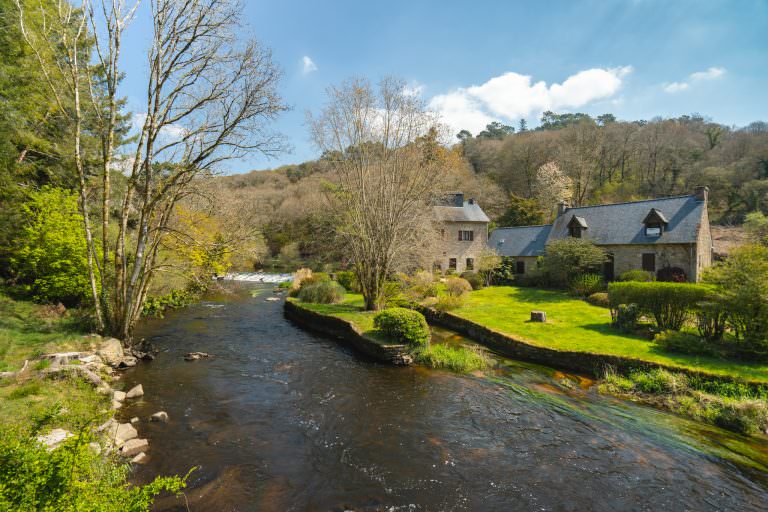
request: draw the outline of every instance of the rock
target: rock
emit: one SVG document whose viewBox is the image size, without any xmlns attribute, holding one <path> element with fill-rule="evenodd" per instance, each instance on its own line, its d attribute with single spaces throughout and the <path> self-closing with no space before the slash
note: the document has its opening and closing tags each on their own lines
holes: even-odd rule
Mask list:
<svg viewBox="0 0 768 512">
<path fill-rule="evenodd" d="M 96 431 L 100 433 L 103 432 L 110 432 L 109 436 L 113 435 L 112 431 L 117 427 L 118 423 L 115 419 L 111 418 L 110 419 L 98 427 L 97 427 Z"/>
<path fill-rule="evenodd" d="M 126 399 L 126 393 L 122 391 L 114 391 L 113 394 L 113 398 L 115 401 L 122 402 Z"/>
<path fill-rule="evenodd" d="M 128 441 L 120 447 L 120 454 L 126 457 L 131 457 L 145 451 L 149 448 L 149 444 L 147 439 L 140 439 L 136 438 Z"/>
<path fill-rule="evenodd" d="M 73 434 L 65 429 L 58 428 L 53 430 L 47 435 L 42 435 L 37 437 L 37 441 L 44 445 L 50 451 L 51 451 L 57 448 L 68 438 L 73 436 Z"/>
<path fill-rule="evenodd" d="M 101 395 L 109 395 L 113 394 L 113 391 L 111 387 L 107 385 L 103 385 L 105 386 L 101 386 L 96 389 L 96 392 Z"/>
<path fill-rule="evenodd" d="M 29 361 L 25 360 L 22 368 L 18 371 L 12 372 L 13 371 L 7 372 L 0 372 L 0 379 L 5 378 L 14 378 L 28 371 Z"/>
<path fill-rule="evenodd" d="M 131 463 L 138 464 L 143 464 L 147 462 L 148 457 L 145 452 L 140 452 L 140 453 L 131 459 Z"/>
<path fill-rule="evenodd" d="M 75 373 L 85 380 L 89 382 L 97 388 L 108 387 L 102 378 L 97 374 L 83 365 L 68 364 L 61 366 L 52 366 L 40 372 L 45 376 L 67 376 L 67 374 Z"/>
<path fill-rule="evenodd" d="M 546 322 L 546 313 L 543 311 L 531 311 L 530 321 L 533 322 Z"/>
<path fill-rule="evenodd" d="M 213 357 L 209 354 L 204 352 L 190 352 L 185 355 L 184 358 L 187 361 L 193 361 L 205 358 L 208 358 Z"/>
<path fill-rule="evenodd" d="M 131 356 L 124 356 L 115 367 L 118 369 L 124 369 L 136 366 L 138 361 L 135 357 Z"/>
<path fill-rule="evenodd" d="M 83 363 L 88 364 L 98 364 L 102 365 L 104 364 L 104 360 L 99 356 L 95 354 L 85 356 L 81 356 L 80 359 Z"/>
<path fill-rule="evenodd" d="M 143 388 L 141 384 L 139 384 L 129 390 L 126 394 L 126 398 L 131 399 L 141 397 L 145 394 L 144 393 Z"/>
<path fill-rule="evenodd" d="M 117 367 L 125 356 L 121 341 L 115 338 L 108 338 L 103 341 L 97 353 L 108 365 Z"/>
<path fill-rule="evenodd" d="M 282 300 L 278 297 L 268 297 L 267 296 L 266 301 L 279 301 Z"/>
<path fill-rule="evenodd" d="M 89 447 L 94 454 L 98 455 L 101 453 L 102 449 L 101 445 L 97 442 L 91 442 L 90 444 L 89 442 Z"/>
<path fill-rule="evenodd" d="M 111 405 L 113 410 L 117 410 L 121 408 L 123 404 L 120 402 L 116 400 L 112 400 L 112 404 Z"/>
<path fill-rule="evenodd" d="M 135 425 L 139 423 L 140 421 L 141 420 L 137 417 L 134 417 L 130 419 L 130 423 L 133 425 Z"/>
<path fill-rule="evenodd" d="M 138 437 L 138 433 L 136 429 L 129 423 L 125 423 L 123 424 L 119 424 L 115 430 L 113 437 L 116 446 L 121 446 L 130 440 Z"/>
<path fill-rule="evenodd" d="M 160 411 L 155 413 L 150 416 L 150 421 L 157 422 L 168 422 L 169 418 L 168 414 L 164 411 Z"/>
</svg>

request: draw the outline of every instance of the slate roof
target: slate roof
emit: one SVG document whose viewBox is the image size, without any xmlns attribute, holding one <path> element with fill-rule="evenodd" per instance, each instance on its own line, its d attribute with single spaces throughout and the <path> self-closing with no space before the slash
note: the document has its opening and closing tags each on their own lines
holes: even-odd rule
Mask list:
<svg viewBox="0 0 768 512">
<path fill-rule="evenodd" d="M 652 244 L 695 243 L 704 210 L 705 203 L 696 199 L 693 195 L 678 196 L 632 202 L 603 205 L 569 208 L 554 221 L 549 237 L 552 240 L 569 236 L 567 224 L 574 215 L 583 219 L 589 227 L 584 231 L 582 236 L 600 245 Z M 667 222 L 661 236 L 653 237 L 646 237 L 643 221 L 652 209 L 656 209 Z"/>
<path fill-rule="evenodd" d="M 433 206 L 436 218 L 440 221 L 457 222 L 478 222 L 487 223 L 491 221 L 476 202 L 463 201 L 463 207 L 453 206 Z"/>
<path fill-rule="evenodd" d="M 581 235 L 599 245 L 659 244 L 670 244 L 695 243 L 702 220 L 705 206 L 705 202 L 698 200 L 694 194 L 631 202 L 570 208 L 556 218 L 552 225 L 505 228 L 499 228 L 490 233 L 488 245 L 503 256 L 537 256 L 543 254 L 546 243 L 552 240 L 570 237 L 568 225 L 575 216 L 580 224 L 588 226 Z M 645 236 L 645 228 L 644 221 L 653 208 L 667 221 L 661 236 L 651 237 Z"/>
<path fill-rule="evenodd" d="M 489 237 L 488 246 L 496 251 L 500 256 L 538 256 L 544 253 L 545 245 L 550 233 L 552 225 L 542 225 L 540 226 L 510 227 L 504 227 L 493 230 Z"/>
</svg>

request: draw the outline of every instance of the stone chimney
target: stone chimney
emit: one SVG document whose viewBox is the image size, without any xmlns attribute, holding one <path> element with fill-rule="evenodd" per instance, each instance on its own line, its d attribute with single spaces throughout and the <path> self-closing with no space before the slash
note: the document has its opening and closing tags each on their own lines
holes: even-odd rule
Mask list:
<svg viewBox="0 0 768 512">
<path fill-rule="evenodd" d="M 454 196 L 454 206 L 459 207 L 463 207 L 464 203 L 464 194 L 462 193 L 455 193 Z"/>
<path fill-rule="evenodd" d="M 565 213 L 565 212 L 569 207 L 569 203 L 563 200 L 558 203 L 557 210 L 557 216 L 559 216 Z"/>
<path fill-rule="evenodd" d="M 700 202 L 708 202 L 708 196 L 709 188 L 706 186 L 698 186 L 694 191 L 694 195 L 696 200 Z"/>
</svg>

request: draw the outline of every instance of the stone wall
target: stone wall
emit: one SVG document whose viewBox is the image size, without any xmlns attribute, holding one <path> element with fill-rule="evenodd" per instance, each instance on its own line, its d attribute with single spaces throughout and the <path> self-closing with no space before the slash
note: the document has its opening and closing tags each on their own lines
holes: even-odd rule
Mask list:
<svg viewBox="0 0 768 512">
<path fill-rule="evenodd" d="M 435 262 L 439 264 L 444 272 L 448 270 L 450 258 L 456 258 L 457 262 L 456 273 L 466 272 L 466 258 L 473 258 L 476 266 L 479 257 L 487 246 L 488 234 L 487 223 L 477 222 L 443 222 L 438 225 L 438 230 L 442 230 L 442 237 L 438 236 L 435 253 Z M 470 230 L 474 232 L 474 241 L 458 241 L 458 234 L 460 230 Z"/>
<path fill-rule="evenodd" d="M 623 272 L 642 269 L 642 254 L 651 253 L 655 254 L 656 271 L 667 266 L 683 268 L 690 281 L 696 280 L 696 244 L 648 244 L 646 245 L 624 245 L 618 246 L 600 245 L 608 253 L 613 254 L 614 260 L 614 275 L 617 279 Z"/>
<path fill-rule="evenodd" d="M 705 203 L 702 218 L 702 223 L 699 227 L 696 248 L 696 260 L 694 281 L 700 281 L 703 270 L 713 264 L 713 243 L 709 221 L 707 205 Z"/>
</svg>

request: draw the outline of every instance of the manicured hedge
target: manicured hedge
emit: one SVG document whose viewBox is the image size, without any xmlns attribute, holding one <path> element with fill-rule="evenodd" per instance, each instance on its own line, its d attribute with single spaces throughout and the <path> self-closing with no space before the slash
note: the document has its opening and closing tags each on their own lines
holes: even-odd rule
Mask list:
<svg viewBox="0 0 768 512">
<path fill-rule="evenodd" d="M 706 285 L 689 283 L 655 282 L 640 282 L 632 281 L 610 283 L 608 289 L 610 305 L 614 311 L 622 304 L 636 304 L 641 313 L 653 318 L 660 329 L 680 330 L 691 313 L 699 303 L 707 300 L 712 295 L 712 288 Z"/>
<path fill-rule="evenodd" d="M 374 318 L 374 326 L 382 332 L 387 337 L 395 341 L 412 345 L 428 345 L 431 335 L 428 323 L 423 315 L 419 312 L 408 309 L 396 307 L 384 310 L 378 313 Z"/>
</svg>

